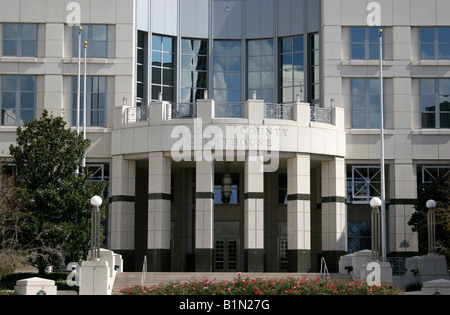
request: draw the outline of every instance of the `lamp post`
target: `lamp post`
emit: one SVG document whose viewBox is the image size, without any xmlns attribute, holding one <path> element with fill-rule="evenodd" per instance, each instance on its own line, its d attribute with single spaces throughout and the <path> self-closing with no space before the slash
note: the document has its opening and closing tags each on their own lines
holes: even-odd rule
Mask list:
<svg viewBox="0 0 450 315">
<path fill-rule="evenodd" d="M 428 254 L 430 255 L 434 255 L 436 254 L 436 250 L 435 229 L 435 214 L 436 202 L 433 200 L 429 200 L 426 202 L 426 206 L 428 209 L 427 215 L 428 227 Z"/>
<path fill-rule="evenodd" d="M 371 218 L 372 226 L 371 230 L 372 244 L 372 259 L 375 260 L 379 260 L 380 246 L 381 223 L 380 220 L 380 213 L 379 209 L 382 205 L 382 201 L 379 197 L 375 197 L 370 200 L 370 205 L 372 209 Z"/>
<path fill-rule="evenodd" d="M 95 196 L 91 198 L 90 202 L 93 207 L 91 218 L 91 260 L 96 261 L 100 261 L 100 207 L 102 204 L 102 198 L 98 196 Z"/>
</svg>

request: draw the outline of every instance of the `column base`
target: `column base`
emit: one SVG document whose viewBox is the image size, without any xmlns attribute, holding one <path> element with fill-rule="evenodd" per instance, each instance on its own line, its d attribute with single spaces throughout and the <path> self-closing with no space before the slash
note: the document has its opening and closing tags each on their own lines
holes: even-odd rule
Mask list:
<svg viewBox="0 0 450 315">
<path fill-rule="evenodd" d="M 171 266 L 171 254 L 170 249 L 148 249 L 147 252 L 147 272 L 170 272 Z"/>
<path fill-rule="evenodd" d="M 244 255 L 244 270 L 247 272 L 264 272 L 264 249 L 246 249 Z"/>
<path fill-rule="evenodd" d="M 288 271 L 291 272 L 299 273 L 306 272 L 310 272 L 311 270 L 311 251 L 309 250 L 289 250 L 287 251 L 288 259 Z"/>
<path fill-rule="evenodd" d="M 322 256 L 325 260 L 328 270 L 331 273 L 338 273 L 339 271 L 339 261 L 341 256 L 346 255 L 346 251 L 322 251 Z"/>
<path fill-rule="evenodd" d="M 196 249 L 195 252 L 195 271 L 200 272 L 213 272 L 214 250 L 212 249 Z"/>
</svg>

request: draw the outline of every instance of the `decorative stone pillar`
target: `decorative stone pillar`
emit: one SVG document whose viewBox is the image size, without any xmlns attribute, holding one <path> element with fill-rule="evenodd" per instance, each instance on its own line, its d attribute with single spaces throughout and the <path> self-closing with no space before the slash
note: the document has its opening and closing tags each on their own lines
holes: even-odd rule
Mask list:
<svg viewBox="0 0 450 315">
<path fill-rule="evenodd" d="M 125 160 L 123 155 L 113 156 L 112 161 L 111 192 L 111 199 L 109 227 L 109 248 L 123 256 L 125 263 L 124 269 L 127 271 L 133 268 L 135 244 L 134 245 L 135 235 L 135 194 L 136 166 L 135 161 Z"/>
<path fill-rule="evenodd" d="M 287 162 L 288 186 L 287 224 L 288 233 L 288 272 L 309 272 L 311 268 L 311 230 L 310 207 L 310 155 L 297 154 L 295 158 L 289 158 Z"/>
<path fill-rule="evenodd" d="M 199 272 L 213 272 L 214 248 L 214 161 L 196 161 L 196 213 L 195 254 L 195 269 Z"/>
<path fill-rule="evenodd" d="M 163 153 L 149 153 L 149 178 L 148 211 L 148 224 L 147 259 L 149 272 L 170 272 L 170 215 L 171 197 L 170 193 L 171 185 L 171 158 L 165 157 Z"/>
<path fill-rule="evenodd" d="M 321 164 L 321 170 L 322 182 L 321 186 L 322 196 L 321 200 L 322 206 L 322 254 L 325 259 L 329 271 L 334 272 L 338 272 L 338 268 L 339 257 L 346 254 L 347 250 L 347 245 L 346 224 L 347 220 L 346 207 L 346 184 L 345 161 L 343 158 L 335 157 L 333 161 L 323 161 Z"/>
<path fill-rule="evenodd" d="M 245 162 L 244 216 L 244 270 L 250 272 L 264 272 L 264 164 L 263 157 L 251 154 L 247 154 Z"/>
</svg>

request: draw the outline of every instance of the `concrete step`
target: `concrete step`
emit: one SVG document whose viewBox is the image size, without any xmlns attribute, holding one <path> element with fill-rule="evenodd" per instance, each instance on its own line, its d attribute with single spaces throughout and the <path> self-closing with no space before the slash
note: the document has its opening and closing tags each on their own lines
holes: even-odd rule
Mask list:
<svg viewBox="0 0 450 315">
<path fill-rule="evenodd" d="M 206 279 L 221 281 L 228 281 L 232 280 L 238 276 L 236 272 L 215 272 L 211 273 L 191 272 L 174 272 L 170 273 L 148 272 L 145 275 L 144 286 L 150 286 L 162 283 L 169 283 L 171 282 L 182 283 L 190 281 Z M 112 294 L 115 295 L 119 294 L 121 289 L 141 284 L 142 280 L 142 273 L 138 272 L 123 272 L 117 274 L 114 284 Z M 322 279 L 324 274 L 316 273 L 243 273 L 240 274 L 241 278 L 246 278 L 250 275 L 250 278 L 266 278 L 270 279 L 275 278 L 284 278 L 291 277 L 298 278 L 309 277 Z M 349 274 L 330 274 L 330 278 L 336 280 L 347 280 L 352 278 Z"/>
</svg>

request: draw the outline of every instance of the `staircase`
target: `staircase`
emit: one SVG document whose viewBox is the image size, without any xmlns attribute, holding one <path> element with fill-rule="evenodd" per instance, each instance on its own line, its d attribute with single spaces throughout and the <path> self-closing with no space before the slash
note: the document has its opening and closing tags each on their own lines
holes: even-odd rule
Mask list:
<svg viewBox="0 0 450 315">
<path fill-rule="evenodd" d="M 191 272 L 173 272 L 169 273 L 159 272 L 146 272 L 145 277 L 144 286 L 150 286 L 162 283 L 178 282 L 180 283 L 187 282 L 188 280 L 192 281 L 196 279 L 200 280 L 206 278 L 212 280 L 222 281 L 226 280 L 230 281 L 237 277 L 237 273 L 233 272 L 232 273 L 218 272 L 211 273 Z M 122 272 L 117 274 L 112 291 L 112 295 L 116 295 L 120 294 L 120 290 L 129 287 L 141 284 L 142 272 Z M 323 279 L 323 273 L 247 273 L 243 272 L 240 277 L 245 278 L 249 276 L 252 278 L 279 278 L 296 277 L 294 278 L 310 277 Z M 351 275 L 345 274 L 332 273 L 329 278 L 336 280 L 340 280 L 351 279 Z"/>
</svg>

